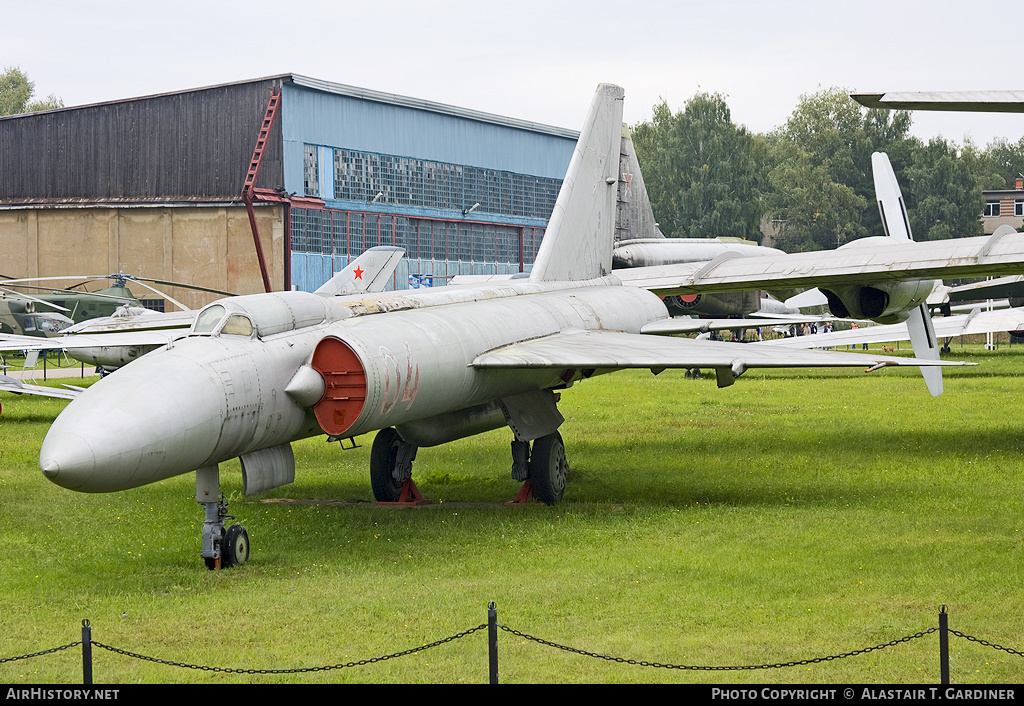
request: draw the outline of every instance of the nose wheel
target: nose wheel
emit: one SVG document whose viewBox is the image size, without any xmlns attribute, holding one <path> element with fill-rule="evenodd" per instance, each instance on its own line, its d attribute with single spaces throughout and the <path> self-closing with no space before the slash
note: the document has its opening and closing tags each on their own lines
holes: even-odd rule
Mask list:
<svg viewBox="0 0 1024 706">
<path fill-rule="evenodd" d="M 223 521 L 235 518 L 227 514 L 227 504 L 219 490 L 219 469 L 215 466 L 198 470 L 196 478 L 197 501 L 204 506 L 205 518 L 203 529 L 203 547 L 201 555 L 208 569 L 215 570 L 245 563 L 249 559 L 250 547 L 247 531 L 241 525 L 233 524 L 225 530 Z"/>
</svg>

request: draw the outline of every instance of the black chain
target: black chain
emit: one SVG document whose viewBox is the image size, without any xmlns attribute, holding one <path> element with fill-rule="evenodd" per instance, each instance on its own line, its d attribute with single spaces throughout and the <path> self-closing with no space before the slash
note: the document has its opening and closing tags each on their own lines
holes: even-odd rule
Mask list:
<svg viewBox="0 0 1024 706">
<path fill-rule="evenodd" d="M 701 666 L 666 664 L 609 656 L 569 647 L 534 637 L 499 624 L 498 628 L 517 636 L 544 645 L 573 653 L 625 664 L 648 667 L 700 671 L 725 671 L 771 669 L 826 662 L 867 653 L 893 646 L 925 636 L 939 630 L 934 627 L 924 631 L 897 639 L 876 646 L 836 655 L 782 663 L 754 665 L 726 666 Z"/>
<path fill-rule="evenodd" d="M 40 652 L 4 658 L 0 658 L 0 664 L 10 662 L 21 660 L 58 652 L 64 650 L 75 647 L 82 644 L 81 641 L 76 641 L 65 645 L 48 649 Z"/>
<path fill-rule="evenodd" d="M 917 639 L 938 631 L 936 627 L 871 647 L 829 656 L 771 664 L 724 666 L 703 666 L 670 664 L 605 655 L 567 646 L 532 636 L 517 630 L 498 624 L 498 628 L 520 638 L 568 652 L 623 664 L 648 667 L 696 671 L 727 671 L 773 669 L 815 664 L 856 656 L 891 647 Z M 425 651 L 463 638 L 488 627 L 487 623 L 425 645 L 386 655 L 340 664 L 303 668 L 285 669 L 251 669 L 227 668 L 176 662 L 139 654 L 93 641 L 92 645 L 122 655 L 160 664 L 211 672 L 246 674 L 285 674 L 324 671 L 368 665 Z M 83 642 L 78 641 L 34 653 L 0 659 L 0 664 L 51 654 L 79 646 Z M 1024 657 L 1024 652 L 1003 646 L 950 629 L 949 633 L 984 646 L 1003 651 L 1013 655 Z"/>
<path fill-rule="evenodd" d="M 1024 652 L 1019 651 L 1014 649 L 1001 646 L 976 637 L 970 636 L 955 630 L 950 629 L 948 632 L 954 635 L 994 649 L 1001 650 L 1014 655 L 1020 656 L 1024 656 Z"/>
<path fill-rule="evenodd" d="M 487 627 L 487 623 L 422 646 L 387 655 L 340 664 L 304 668 L 282 669 L 253 669 L 227 668 L 176 662 L 139 654 L 93 641 L 92 645 L 126 656 L 160 664 L 197 670 L 225 673 L 244 674 L 287 674 L 325 671 L 372 664 L 421 652 L 465 637 Z"/>
</svg>

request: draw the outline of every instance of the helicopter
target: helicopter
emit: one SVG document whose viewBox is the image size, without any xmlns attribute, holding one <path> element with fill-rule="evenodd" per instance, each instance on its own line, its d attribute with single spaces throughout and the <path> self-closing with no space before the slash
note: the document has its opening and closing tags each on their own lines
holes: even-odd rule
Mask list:
<svg viewBox="0 0 1024 706">
<path fill-rule="evenodd" d="M 90 319 L 113 316 L 116 312 L 141 313 L 149 310 L 127 286 L 130 281 L 152 291 L 185 312 L 191 308 L 145 282 L 190 289 L 225 296 L 233 296 L 229 292 L 198 286 L 130 275 L 121 271 L 115 274 L 88 276 L 60 276 L 39 278 L 5 279 L 0 287 L 0 333 L 52 337 L 58 335 L 68 327 Z M 83 280 L 64 289 L 51 289 L 42 283 L 61 280 Z M 113 280 L 110 286 L 94 291 L 84 289 L 85 284 L 101 280 Z M 31 294 L 18 290 L 49 290 Z"/>
</svg>

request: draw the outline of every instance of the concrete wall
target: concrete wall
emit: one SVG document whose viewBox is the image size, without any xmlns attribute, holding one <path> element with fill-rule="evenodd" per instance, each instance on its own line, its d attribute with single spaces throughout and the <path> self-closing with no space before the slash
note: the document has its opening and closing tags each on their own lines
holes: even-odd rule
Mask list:
<svg viewBox="0 0 1024 706">
<path fill-rule="evenodd" d="M 265 291 L 245 206 L 45 208 L 0 209 L 0 274 L 11 277 L 88 276 L 123 272 L 132 275 L 202 286 L 243 295 Z M 256 207 L 257 222 L 272 288 L 280 291 L 284 284 L 284 208 L 279 205 Z M 152 285 L 193 309 L 204 305 L 219 296 L 161 285 Z M 128 285 L 137 298 L 162 298 L 137 282 Z M 91 291 L 108 285 L 99 283 L 88 286 Z M 51 285 L 68 286 L 75 281 Z M 176 308 L 168 301 L 167 310 Z"/>
</svg>

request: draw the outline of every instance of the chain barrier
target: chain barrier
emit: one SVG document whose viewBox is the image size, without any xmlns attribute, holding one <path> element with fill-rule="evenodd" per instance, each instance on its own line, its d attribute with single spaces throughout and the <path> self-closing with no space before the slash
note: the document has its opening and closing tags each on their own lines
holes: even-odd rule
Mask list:
<svg viewBox="0 0 1024 706">
<path fill-rule="evenodd" d="M 984 646 L 990 647 L 994 649 L 1004 651 L 1013 655 L 1024 657 L 1024 652 L 1019 651 L 1014 649 L 1001 646 L 982 639 L 967 635 L 961 632 L 951 629 L 950 628 L 949 633 Z"/>
<path fill-rule="evenodd" d="M 575 654 L 633 666 L 694 671 L 736 671 L 774 669 L 823 663 L 856 656 L 892 647 L 918 639 L 939 631 L 936 627 L 874 646 L 839 654 L 786 662 L 750 665 L 716 666 L 683 665 L 611 656 L 568 646 L 533 636 L 498 623 L 498 628 L 521 639 Z M 152 657 L 92 641 L 93 646 L 125 656 L 164 665 L 203 671 L 234 674 L 290 674 L 327 671 L 373 664 L 422 652 L 464 638 L 488 627 L 486 623 L 424 645 L 390 654 L 338 664 L 313 667 L 282 669 L 251 669 L 219 667 L 178 662 Z M 1024 657 L 1024 652 L 987 641 L 949 628 L 948 633 L 972 642 L 1017 656 Z M 0 658 L 0 664 L 56 653 L 82 645 L 82 640 L 30 654 Z"/>
<path fill-rule="evenodd" d="M 68 644 L 29 654 L 22 655 L 3 658 L 0 658 L 0 664 L 26 659 L 32 658 L 65 650 L 81 645 L 82 641 L 77 641 Z"/>
<path fill-rule="evenodd" d="M 573 653 L 619 663 L 648 667 L 696 671 L 731 671 L 771 669 L 813 664 L 837 660 L 887 648 L 925 636 L 939 630 L 934 627 L 924 631 L 875 646 L 835 655 L 781 663 L 754 665 L 722 666 L 701 666 L 668 664 L 617 657 L 593 653 L 537 638 L 499 624 L 500 629 L 527 640 Z"/>
<path fill-rule="evenodd" d="M 93 641 L 91 645 L 125 656 L 164 665 L 212 672 L 236 674 L 290 674 L 327 671 L 371 664 L 414 654 L 463 638 L 487 627 L 487 623 L 422 646 L 386 655 L 340 664 L 301 668 L 281 669 L 251 669 L 218 667 L 178 662 L 153 657 L 132 652 Z"/>
</svg>

